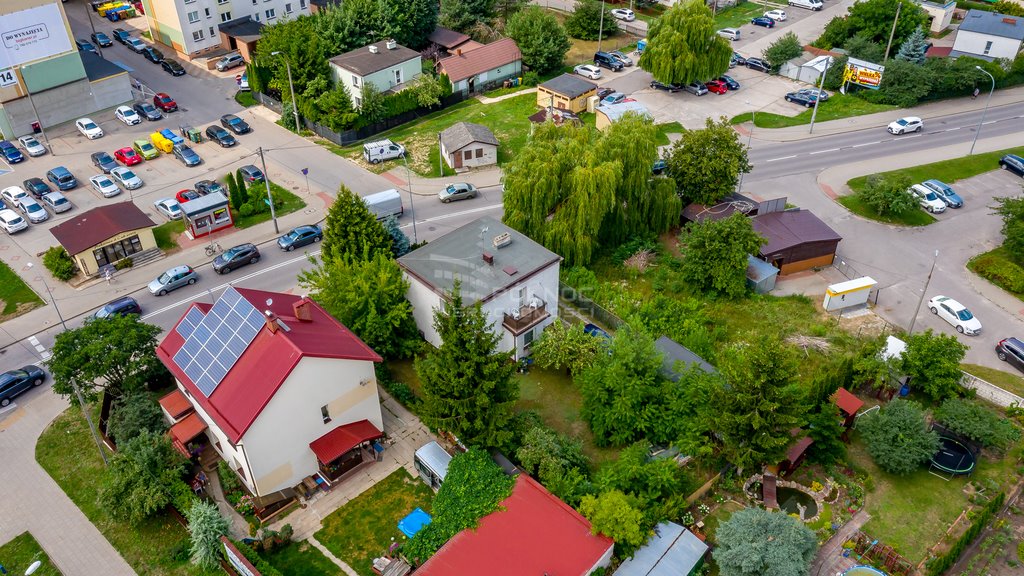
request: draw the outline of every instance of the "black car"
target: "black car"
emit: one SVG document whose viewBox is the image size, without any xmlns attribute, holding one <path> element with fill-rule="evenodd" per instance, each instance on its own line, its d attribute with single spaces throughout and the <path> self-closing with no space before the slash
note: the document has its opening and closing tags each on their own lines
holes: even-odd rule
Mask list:
<svg viewBox="0 0 1024 576">
<path fill-rule="evenodd" d="M 161 63 L 164 59 L 163 53 L 155 48 L 147 46 L 141 50 L 141 54 L 148 60 L 156 64 Z"/>
<path fill-rule="evenodd" d="M 320 228 L 315 225 L 308 225 L 295 228 L 279 238 L 277 242 L 279 247 L 283 250 L 287 251 L 291 251 L 299 247 L 305 246 L 312 243 L 321 241 L 323 234 Z"/>
<path fill-rule="evenodd" d="M 146 120 L 155 121 L 162 119 L 163 115 L 161 111 L 152 104 L 148 102 L 141 102 L 133 105 L 133 110 Z"/>
<path fill-rule="evenodd" d="M 664 90 L 673 93 L 680 91 L 682 88 L 682 86 L 675 84 L 666 84 L 655 80 L 650 83 L 650 88 L 660 90 Z"/>
<path fill-rule="evenodd" d="M 258 262 L 260 258 L 260 254 L 258 248 L 252 244 L 248 243 L 232 247 L 216 257 L 213 262 L 213 269 L 220 274 L 227 274 L 233 270 L 248 264 L 254 264 Z"/>
<path fill-rule="evenodd" d="M 204 196 L 211 193 L 221 192 L 226 194 L 225 187 L 221 184 L 212 180 L 201 180 L 196 182 L 194 186 L 195 191 Z"/>
<path fill-rule="evenodd" d="M 115 41 L 127 46 L 127 40 L 131 37 L 130 33 L 121 28 L 115 28 L 111 33 Z"/>
<path fill-rule="evenodd" d="M 251 131 L 251 127 L 243 120 L 234 114 L 226 114 L 220 118 L 220 122 L 223 127 L 228 129 L 238 135 L 245 134 Z"/>
<path fill-rule="evenodd" d="M 41 385 L 46 380 L 46 374 L 42 369 L 34 365 L 27 365 L 20 369 L 16 370 L 11 370 L 0 374 L 0 407 L 8 406 L 14 398 L 28 390 L 29 388 Z"/>
<path fill-rule="evenodd" d="M 222 126 L 211 125 L 206 130 L 207 137 L 216 142 L 223 147 L 230 147 L 237 144 L 237 140 L 226 130 Z"/>
<path fill-rule="evenodd" d="M 112 46 L 113 42 L 107 35 L 102 32 L 95 32 L 90 35 L 92 42 L 98 45 L 102 48 L 108 47 Z"/>
<path fill-rule="evenodd" d="M 1024 177 L 1024 158 L 1013 154 L 1008 154 L 999 159 L 999 167 L 1004 170 L 1008 170 Z"/>
<path fill-rule="evenodd" d="M 746 67 L 763 72 L 769 72 L 771 68 L 770 64 L 763 59 L 759 58 L 748 58 L 745 62 Z"/>
<path fill-rule="evenodd" d="M 737 65 L 744 66 L 746 63 L 746 59 L 738 53 L 734 52 L 731 58 L 730 63 L 730 67 L 734 67 Z"/>
<path fill-rule="evenodd" d="M 48 184 L 43 180 L 34 176 L 33 178 L 29 178 L 23 181 L 23 186 L 25 190 L 38 199 L 40 199 L 45 195 L 53 191 Z"/>
<path fill-rule="evenodd" d="M 117 162 L 106 152 L 97 152 L 90 155 L 93 165 L 101 169 L 104 173 L 108 173 L 113 169 L 119 166 Z"/>
<path fill-rule="evenodd" d="M 810 108 L 814 106 L 816 99 L 812 96 L 804 93 L 796 92 L 791 92 L 786 94 L 785 99 L 786 101 L 798 104 Z"/>
<path fill-rule="evenodd" d="M 126 316 L 130 314 L 134 314 L 141 315 L 142 311 L 140 306 L 136 300 L 129 296 L 124 296 L 106 304 L 93 314 L 93 318 L 98 319 L 108 318 L 114 316 Z"/>
<path fill-rule="evenodd" d="M 736 90 L 740 89 L 740 84 L 735 80 L 731 77 L 727 75 L 723 75 L 717 78 L 717 79 L 725 84 L 729 90 Z"/>
<path fill-rule="evenodd" d="M 89 42 L 85 40 L 81 39 L 76 39 L 75 43 L 79 51 L 86 51 L 98 54 L 97 49 Z"/>
<path fill-rule="evenodd" d="M 173 76 L 178 76 L 185 75 L 186 73 L 185 69 L 176 61 L 172 59 L 163 59 L 160 63 L 161 67 L 167 72 Z"/>
<path fill-rule="evenodd" d="M 1024 372 L 1024 344 L 1018 339 L 1014 337 L 1010 337 L 1002 340 L 996 345 L 995 350 L 999 359 L 1007 362 L 1020 371 Z"/>
</svg>

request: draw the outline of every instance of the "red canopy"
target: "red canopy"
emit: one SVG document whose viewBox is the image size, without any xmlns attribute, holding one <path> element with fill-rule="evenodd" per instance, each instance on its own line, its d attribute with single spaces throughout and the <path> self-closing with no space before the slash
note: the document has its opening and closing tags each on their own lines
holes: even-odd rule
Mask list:
<svg viewBox="0 0 1024 576">
<path fill-rule="evenodd" d="M 321 463 L 328 464 L 367 440 L 379 438 L 384 434 L 366 419 L 339 426 L 309 444 L 311 449 Z"/>
<path fill-rule="evenodd" d="M 834 396 L 834 401 L 838 408 L 848 416 L 855 415 L 863 405 L 862 401 L 850 392 L 844 388 L 839 388 Z"/>
</svg>

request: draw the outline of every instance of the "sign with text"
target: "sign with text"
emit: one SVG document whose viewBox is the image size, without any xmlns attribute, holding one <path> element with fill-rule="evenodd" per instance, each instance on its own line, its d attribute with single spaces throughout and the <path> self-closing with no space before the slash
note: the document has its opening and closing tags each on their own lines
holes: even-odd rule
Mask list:
<svg viewBox="0 0 1024 576">
<path fill-rule="evenodd" d="M 5 70 L 0 70 L 0 88 L 4 87 L 13 86 L 17 86 L 19 83 L 18 77 L 13 69 L 7 69 Z"/>
<path fill-rule="evenodd" d="M 65 53 L 73 50 L 59 3 L 52 3 L 45 5 L 10 13 L 0 18 L 0 70 Z"/>
<path fill-rule="evenodd" d="M 856 84 L 871 89 L 878 89 L 880 85 L 884 70 L 884 66 L 853 58 L 849 58 L 845 68 L 843 80 L 844 84 L 849 83 Z"/>
</svg>

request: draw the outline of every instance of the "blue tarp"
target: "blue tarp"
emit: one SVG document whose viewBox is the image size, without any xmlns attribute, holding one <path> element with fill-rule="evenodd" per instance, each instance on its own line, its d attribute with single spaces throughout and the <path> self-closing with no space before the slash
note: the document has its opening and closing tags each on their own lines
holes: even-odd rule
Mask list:
<svg viewBox="0 0 1024 576">
<path fill-rule="evenodd" d="M 411 538 L 426 525 L 430 524 L 432 520 L 431 516 L 420 508 L 417 508 L 398 522 L 398 529 L 409 538 Z"/>
</svg>

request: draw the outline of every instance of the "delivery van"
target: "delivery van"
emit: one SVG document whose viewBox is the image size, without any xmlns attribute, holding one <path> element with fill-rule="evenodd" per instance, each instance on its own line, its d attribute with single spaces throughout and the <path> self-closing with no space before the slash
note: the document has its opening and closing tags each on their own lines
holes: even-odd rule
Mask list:
<svg viewBox="0 0 1024 576">
<path fill-rule="evenodd" d="M 364 159 L 372 164 L 377 164 L 381 162 L 405 156 L 404 147 L 389 140 L 382 140 L 380 141 L 370 142 L 363 145 L 364 153 L 363 152 Z"/>
<path fill-rule="evenodd" d="M 383 220 L 390 216 L 400 217 L 404 212 L 404 207 L 399 193 L 395 188 L 381 192 L 363 197 L 363 199 L 370 211 L 376 216 L 378 220 Z"/>
</svg>

